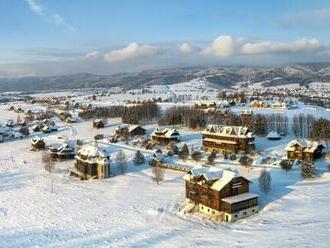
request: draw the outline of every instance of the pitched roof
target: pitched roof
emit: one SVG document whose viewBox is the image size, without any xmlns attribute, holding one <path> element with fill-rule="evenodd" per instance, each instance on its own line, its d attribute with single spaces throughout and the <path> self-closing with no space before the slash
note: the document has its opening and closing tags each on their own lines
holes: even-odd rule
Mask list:
<svg viewBox="0 0 330 248">
<path fill-rule="evenodd" d="M 198 179 L 202 177 L 207 181 L 215 181 L 210 188 L 219 191 L 226 185 L 234 178 L 240 175 L 237 171 L 234 171 L 222 169 L 215 167 L 196 167 L 192 169 L 189 171 L 191 172 L 184 176 L 185 180 L 189 181 L 191 180 L 191 176 L 194 178 Z"/>
<path fill-rule="evenodd" d="M 240 126 L 232 126 L 214 125 L 208 125 L 204 131 L 202 132 L 205 133 L 212 133 L 224 136 L 229 136 L 248 137 L 253 137 L 253 133 L 249 131 L 250 130 L 246 127 Z"/>
<path fill-rule="evenodd" d="M 285 148 L 286 151 L 293 151 L 295 150 L 295 146 L 297 145 L 299 146 L 307 152 L 313 152 L 320 146 L 326 147 L 324 143 L 325 142 L 321 142 L 306 140 L 301 140 L 295 139 L 290 142 L 289 142 Z"/>
<path fill-rule="evenodd" d="M 277 133 L 279 132 L 273 131 L 272 131 L 268 133 L 267 138 L 280 138 L 281 136 Z"/>
<path fill-rule="evenodd" d="M 228 197 L 221 199 L 222 201 L 232 204 L 240 202 L 251 199 L 258 197 L 258 195 L 254 193 L 248 192 L 246 193 L 240 194 L 233 196 Z"/>
</svg>

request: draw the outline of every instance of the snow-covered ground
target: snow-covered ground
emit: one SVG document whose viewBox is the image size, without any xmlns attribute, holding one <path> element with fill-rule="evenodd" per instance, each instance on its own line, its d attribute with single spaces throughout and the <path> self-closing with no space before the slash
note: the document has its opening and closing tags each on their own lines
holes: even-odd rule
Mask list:
<svg viewBox="0 0 330 248">
<path fill-rule="evenodd" d="M 260 197 L 261 211 L 255 215 L 235 223 L 215 223 L 189 214 L 183 215 L 178 212 L 185 198 L 185 187 L 181 172 L 166 171 L 164 182 L 158 185 L 151 180 L 152 173 L 147 163 L 140 166 L 133 165 L 132 160 L 135 151 L 140 148 L 119 143 L 110 145 L 113 159 L 119 150 L 123 149 L 128 156 L 128 166 L 126 174 L 122 175 L 114 162 L 111 166 L 112 177 L 106 180 L 80 181 L 67 175 L 67 169 L 74 166 L 74 160 L 57 162 L 55 170 L 51 175 L 43 169 L 41 161 L 41 152 L 30 152 L 30 140 L 24 139 L 0 144 L 0 247 L 147 247 L 319 247 L 328 247 L 328 239 L 330 232 L 330 215 L 329 211 L 330 199 L 330 174 L 324 173 L 320 178 L 310 181 L 302 180 L 298 169 L 287 172 L 275 167 L 269 168 L 272 178 L 272 190 L 266 198 Z M 79 122 L 68 126 L 60 132 L 43 136 L 47 144 L 55 143 L 59 134 L 75 138 L 91 140 L 96 133 L 110 135 L 115 127 L 120 123 L 120 119 L 110 119 L 107 127 L 98 131 L 92 128 L 91 122 Z M 225 161 L 217 158 L 215 166 L 235 168 L 252 181 L 251 191 L 260 194 L 257 179 L 261 169 L 257 167 L 249 169 L 239 166 L 237 162 Z M 270 142 L 263 138 L 257 138 L 257 148 L 266 154 L 274 154 L 283 155 L 283 149 L 289 138 L 283 140 Z M 201 146 L 200 133 L 182 129 L 183 140 L 190 148 Z M 16 114 L 8 111 L 3 107 L 0 112 L 0 120 L 4 121 L 9 118 L 15 118 Z M 198 164 L 189 160 L 185 162 L 175 161 L 180 165 L 191 167 Z M 147 128 L 149 134 L 156 124 L 149 124 Z M 323 170 L 328 163 L 321 163 Z M 55 189 L 51 192 L 52 181 Z M 153 152 L 143 152 L 147 156 Z"/>
</svg>

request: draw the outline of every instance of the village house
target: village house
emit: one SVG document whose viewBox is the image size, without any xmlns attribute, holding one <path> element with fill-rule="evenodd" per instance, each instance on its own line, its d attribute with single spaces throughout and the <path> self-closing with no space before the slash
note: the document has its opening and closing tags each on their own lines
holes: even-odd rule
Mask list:
<svg viewBox="0 0 330 248">
<path fill-rule="evenodd" d="M 285 150 L 287 153 L 287 159 L 290 160 L 296 160 L 307 161 L 312 161 L 321 157 L 322 155 L 322 150 L 327 146 L 322 142 L 318 142 L 314 141 L 314 142 L 306 140 L 293 140 L 286 146 Z"/>
<path fill-rule="evenodd" d="M 271 103 L 270 106 L 271 108 L 276 109 L 287 109 L 288 107 L 287 103 L 283 102 L 273 102 L 275 103 Z"/>
<path fill-rule="evenodd" d="M 81 148 L 78 152 L 75 158 L 76 158 L 75 168 L 77 169 L 79 176 L 83 179 L 89 179 L 93 178 L 104 179 L 110 177 L 110 155 L 109 151 L 104 148 L 99 147 L 96 143 L 93 145 L 87 145 Z"/>
<path fill-rule="evenodd" d="M 206 111 L 211 110 L 215 110 L 216 108 L 217 107 L 215 102 L 202 101 L 200 102 L 196 102 L 194 106 L 196 110 L 197 109 L 206 110 Z"/>
<path fill-rule="evenodd" d="M 95 119 L 97 120 L 93 120 L 93 128 L 98 128 L 96 129 L 103 128 L 104 128 L 105 124 L 103 120 L 99 119 Z"/>
<path fill-rule="evenodd" d="M 66 142 L 64 143 L 56 144 L 52 144 L 49 148 L 48 150 L 52 158 L 65 159 L 70 159 L 75 157 L 75 149 L 73 145 Z"/>
<path fill-rule="evenodd" d="M 228 170 L 224 170 L 214 167 L 196 167 L 191 169 L 189 173 L 184 176 L 186 191 L 186 198 L 188 202 L 192 203 L 197 207 L 199 212 L 200 212 L 224 221 L 229 222 L 235 221 L 249 216 L 258 212 L 258 195 L 249 192 L 249 185 L 251 182 L 247 179 L 241 176 L 236 172 Z"/>
<path fill-rule="evenodd" d="M 251 100 L 250 106 L 253 108 L 261 108 L 268 107 L 268 103 L 267 105 L 264 101 L 258 100 L 253 100 L 252 102 Z"/>
<path fill-rule="evenodd" d="M 171 141 L 178 142 L 180 141 L 180 136 L 179 132 L 175 129 L 167 129 L 169 128 L 162 129 L 156 128 L 151 135 L 152 139 L 152 141 L 157 142 L 164 143 L 162 144 L 167 144 Z"/>
<path fill-rule="evenodd" d="M 272 132 L 269 132 L 267 136 L 266 136 L 268 140 L 280 140 L 281 138 L 281 137 L 279 133 L 275 131 L 270 131 Z"/>
<path fill-rule="evenodd" d="M 115 134 L 119 136 L 127 135 L 131 137 L 140 135 L 144 135 L 146 134 L 146 130 L 142 127 L 139 125 L 133 125 L 123 124 L 119 126 L 115 129 Z"/>
<path fill-rule="evenodd" d="M 31 144 L 33 149 L 38 150 L 45 149 L 45 143 L 43 139 L 44 138 L 38 137 L 40 136 L 36 136 L 31 139 Z"/>
<path fill-rule="evenodd" d="M 254 135 L 247 127 L 235 126 L 226 126 L 212 125 L 208 125 L 206 129 L 202 133 L 203 142 L 202 140 L 204 150 L 208 151 L 213 152 L 213 151 L 223 153 L 236 153 L 240 152 L 249 153 L 255 149 L 255 139 Z"/>
<path fill-rule="evenodd" d="M 244 109 L 246 110 L 241 110 L 240 112 L 240 116 L 243 117 L 251 117 L 253 115 L 253 111 L 249 109 Z"/>
</svg>

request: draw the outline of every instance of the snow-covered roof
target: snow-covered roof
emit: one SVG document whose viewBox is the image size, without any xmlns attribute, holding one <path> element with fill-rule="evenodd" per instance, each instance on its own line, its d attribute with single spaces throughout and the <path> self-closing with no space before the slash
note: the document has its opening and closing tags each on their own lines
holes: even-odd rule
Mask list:
<svg viewBox="0 0 330 248">
<path fill-rule="evenodd" d="M 301 147 L 304 151 L 309 152 L 313 152 L 320 146 L 326 147 L 326 145 L 324 142 L 320 142 L 307 140 L 301 140 L 295 139 L 288 143 L 286 147 L 285 148 L 286 151 L 295 151 L 295 146 L 297 145 Z"/>
<path fill-rule="evenodd" d="M 35 136 L 31 139 L 31 143 L 33 144 L 37 144 L 39 142 L 43 142 L 43 138 L 42 138 L 39 136 Z"/>
<path fill-rule="evenodd" d="M 118 130 L 122 128 L 128 128 L 128 131 L 131 132 L 137 128 L 141 126 L 140 125 L 136 125 L 124 124 L 119 125 L 121 126 L 117 126 L 119 127 L 115 129 Z"/>
<path fill-rule="evenodd" d="M 189 174 L 185 175 L 184 178 L 185 180 L 190 181 L 191 176 L 194 178 L 198 178 L 202 177 L 206 179 L 204 180 L 211 181 L 216 181 L 212 184 L 211 189 L 213 189 L 219 191 L 226 185 L 235 177 L 239 176 L 239 173 L 236 171 L 227 170 L 223 169 L 220 169 L 216 167 L 196 167 L 192 169 L 191 169 Z"/>
<path fill-rule="evenodd" d="M 281 136 L 277 133 L 279 132 L 273 131 L 272 131 L 268 133 L 267 138 L 280 138 Z"/>
<path fill-rule="evenodd" d="M 214 183 L 211 188 L 212 189 L 219 191 L 230 182 L 233 178 L 238 176 L 238 172 L 227 170 L 223 170 L 222 173 L 221 178 Z"/>
<path fill-rule="evenodd" d="M 241 114 L 245 115 L 243 114 L 250 114 L 248 115 L 253 114 L 253 111 L 249 109 L 244 109 L 246 110 L 241 110 L 240 113 Z"/>
<path fill-rule="evenodd" d="M 239 126 L 232 126 L 214 125 L 208 125 L 204 131 L 202 132 L 205 133 L 213 133 L 217 135 L 225 136 L 229 136 L 244 137 L 250 138 L 254 136 L 252 132 L 251 133 L 247 127 Z"/>
<path fill-rule="evenodd" d="M 222 201 L 232 204 L 240 202 L 251 199 L 258 197 L 258 195 L 254 193 L 248 192 L 247 193 L 239 194 L 234 196 L 223 198 Z"/>
<path fill-rule="evenodd" d="M 179 132 L 175 129 L 167 128 L 160 130 L 162 129 L 157 128 L 153 131 L 152 135 L 160 136 L 164 136 L 168 138 L 172 138 L 181 136 L 180 135 Z"/>
<path fill-rule="evenodd" d="M 84 146 L 79 150 L 77 155 L 76 158 L 85 162 L 92 163 L 106 164 L 110 164 L 110 151 L 107 149 L 103 147 L 101 147 L 96 144 L 90 144 Z M 82 156 L 84 157 L 86 158 L 82 158 Z"/>
</svg>

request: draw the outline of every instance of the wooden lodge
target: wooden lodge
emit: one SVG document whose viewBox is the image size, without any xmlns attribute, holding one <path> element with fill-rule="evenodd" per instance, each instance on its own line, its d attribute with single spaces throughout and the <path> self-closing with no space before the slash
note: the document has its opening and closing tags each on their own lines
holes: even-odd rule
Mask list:
<svg viewBox="0 0 330 248">
<path fill-rule="evenodd" d="M 118 126 L 115 131 L 115 134 L 121 137 L 124 135 L 128 135 L 128 136 L 132 137 L 140 135 L 145 135 L 146 133 L 146 129 L 145 129 L 139 125 L 133 125 L 123 124 L 119 126 Z"/>
<path fill-rule="evenodd" d="M 104 128 L 105 124 L 103 120 L 99 119 L 95 119 L 97 120 L 93 120 L 93 128 L 98 128 L 96 129 L 103 128 Z"/>
<path fill-rule="evenodd" d="M 71 159 L 75 157 L 75 148 L 71 145 L 67 143 L 64 143 L 60 144 L 54 144 L 50 146 L 48 150 L 50 154 L 51 158 L 58 159 Z"/>
<path fill-rule="evenodd" d="M 104 179 L 110 177 L 110 153 L 105 149 L 99 147 L 95 144 L 96 145 L 88 145 L 79 150 L 77 154 L 76 159 L 75 168 L 77 169 L 79 177 L 86 180 L 95 178 L 100 179 Z"/>
<path fill-rule="evenodd" d="M 253 100 L 252 102 L 251 100 L 250 107 L 255 108 L 263 108 L 268 107 L 268 104 L 263 101 L 259 100 L 261 101 L 257 100 Z"/>
<path fill-rule="evenodd" d="M 218 107 L 217 106 L 215 102 L 202 101 L 200 102 L 196 102 L 194 105 L 194 107 L 195 109 L 206 110 L 204 111 L 209 110 L 214 110 Z"/>
<path fill-rule="evenodd" d="M 43 139 L 41 137 L 37 136 L 35 138 L 34 136 L 31 140 L 31 145 L 33 149 L 38 150 L 45 149 L 45 143 Z"/>
<path fill-rule="evenodd" d="M 235 126 L 226 126 L 210 125 L 202 132 L 203 142 L 203 146 L 204 150 L 214 152 L 212 151 L 223 153 L 239 153 L 237 152 L 249 153 L 255 149 L 255 139 L 254 135 L 247 127 Z"/>
<path fill-rule="evenodd" d="M 179 132 L 175 129 L 162 129 L 156 128 L 152 134 L 151 133 L 152 141 L 157 142 L 164 144 L 168 144 L 170 141 L 179 142 L 180 140 L 180 136 Z"/>
<path fill-rule="evenodd" d="M 253 111 L 249 109 L 244 109 L 246 110 L 241 110 L 240 112 L 240 116 L 244 118 L 245 117 L 249 117 L 253 116 Z"/>
<path fill-rule="evenodd" d="M 302 161 L 312 161 L 321 157 L 322 155 L 322 151 L 326 146 L 326 145 L 322 143 L 303 140 L 292 140 L 286 147 L 285 149 L 287 153 L 287 159 L 290 160 L 297 160 L 295 159 Z"/>
<path fill-rule="evenodd" d="M 215 167 L 194 167 L 188 174 L 184 176 L 186 189 L 186 197 L 187 201 L 195 204 L 198 209 L 198 211 L 224 221 L 229 222 L 235 221 L 246 217 L 258 212 L 258 195 L 249 192 L 249 180 L 237 174 L 237 172 L 226 170 L 222 170 Z"/>
</svg>

